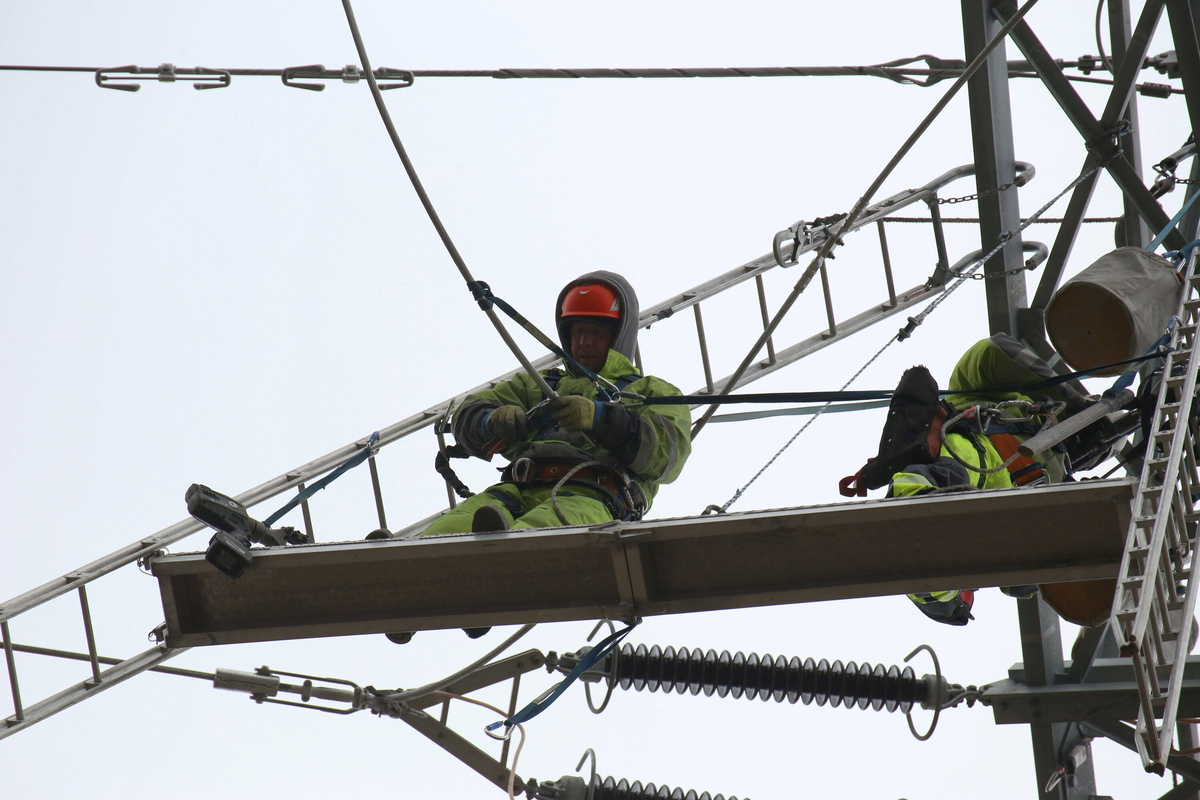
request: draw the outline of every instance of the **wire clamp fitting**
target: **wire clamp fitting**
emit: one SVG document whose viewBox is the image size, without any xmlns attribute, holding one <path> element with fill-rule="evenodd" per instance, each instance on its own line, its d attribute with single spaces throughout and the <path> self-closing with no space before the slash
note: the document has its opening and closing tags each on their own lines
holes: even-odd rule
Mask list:
<svg viewBox="0 0 1200 800">
<path fill-rule="evenodd" d="M 172 63 L 164 63 L 154 70 L 146 69 L 133 65 L 96 70 L 94 79 L 97 86 L 101 88 L 130 92 L 137 92 L 142 87 L 137 83 L 128 83 L 114 82 L 114 78 L 120 76 L 127 80 L 140 81 L 155 80 L 159 82 L 172 83 L 180 81 L 191 82 L 196 90 L 228 87 L 231 81 L 231 73 L 227 70 L 219 70 L 200 67 L 180 70 Z"/>
</svg>

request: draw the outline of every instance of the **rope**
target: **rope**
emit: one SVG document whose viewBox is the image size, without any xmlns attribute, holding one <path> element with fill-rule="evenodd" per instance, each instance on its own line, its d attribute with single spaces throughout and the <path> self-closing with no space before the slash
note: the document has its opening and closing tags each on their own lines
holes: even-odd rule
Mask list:
<svg viewBox="0 0 1200 800">
<path fill-rule="evenodd" d="M 736 491 L 732 497 L 719 507 L 711 505 L 706 508 L 703 516 L 713 512 L 720 513 L 725 513 L 732 504 L 737 501 L 748 488 L 785 452 L 798 437 L 830 407 L 833 401 L 830 401 L 814 412 L 812 417 L 769 459 L 747 483 Z M 843 390 L 850 385 L 894 343 L 898 340 L 898 336 L 894 336 L 843 385 Z"/>
<path fill-rule="evenodd" d="M 517 729 L 521 735 L 515 750 L 506 787 L 509 800 L 517 800 L 514 792 L 517 770 L 517 764 L 525 743 L 526 735 L 523 726 L 517 725 Z M 459 700 L 479 706 L 502 715 L 506 713 L 492 704 L 480 700 L 444 691 L 434 691 L 431 695 Z"/>
<path fill-rule="evenodd" d="M 589 378 L 595 385 L 602 400 L 607 401 L 611 399 L 610 391 L 619 391 L 617 385 L 600 375 L 588 369 L 580 364 L 557 344 L 530 322 L 512 306 L 492 293 L 488 284 L 482 281 L 468 282 L 468 287 L 481 309 L 486 311 L 494 306 L 499 308 L 519 325 L 533 336 L 541 344 L 562 360 L 569 367 L 574 371 Z"/>
<path fill-rule="evenodd" d="M 870 199 L 899 163 L 972 75 L 984 64 L 991 53 L 1007 36 L 1035 4 L 1038 0 L 1028 0 L 982 49 L 909 137 L 841 223 L 836 233 L 826 239 L 788 297 L 783 303 L 743 361 L 730 377 L 722 392 L 727 392 L 735 386 L 807 286 L 823 265 L 832 248 L 850 228 L 869 203 Z M 715 404 L 709 408 L 692 428 L 692 439 L 696 436 L 716 410 Z"/>
<path fill-rule="evenodd" d="M 593 460 L 594 461 L 586 461 L 576 465 L 565 474 L 555 485 L 551 491 L 551 499 L 552 507 L 556 515 L 565 527 L 572 524 L 564 515 L 559 506 L 557 496 L 559 489 L 577 472 L 589 466 L 605 466 L 601 462 Z"/>
<path fill-rule="evenodd" d="M 486 732 L 494 738 L 508 738 L 514 726 L 526 722 L 540 714 L 562 695 L 565 690 L 583 674 L 600 662 L 641 622 L 639 618 L 625 628 L 610 635 L 593 648 L 579 661 L 566 678 L 551 690 L 533 701 L 509 718 L 492 723 L 485 728 Z M 505 730 L 503 734 L 494 733 L 503 726 Z"/>
<path fill-rule="evenodd" d="M 466 264 L 443 224 L 424 188 L 406 151 L 390 116 L 374 74 L 356 21 L 350 0 L 342 0 L 349 27 L 378 111 L 398 155 L 418 197 L 455 265 L 469 288 L 475 281 Z M 547 398 L 557 397 L 555 393 L 528 360 L 505 329 L 493 310 L 486 308 L 485 312 L 505 343 L 517 358 L 523 368 L 533 379 Z"/>
</svg>

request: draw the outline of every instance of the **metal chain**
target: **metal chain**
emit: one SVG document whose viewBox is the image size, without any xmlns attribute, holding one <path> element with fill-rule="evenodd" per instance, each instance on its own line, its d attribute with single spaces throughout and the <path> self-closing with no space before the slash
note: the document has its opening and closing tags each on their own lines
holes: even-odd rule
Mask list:
<svg viewBox="0 0 1200 800">
<path fill-rule="evenodd" d="M 960 203 L 996 195 L 1013 187 L 1015 183 L 1011 182 L 1002 185 L 993 189 L 986 190 L 982 192 L 959 197 L 945 198 L 936 198 L 939 205 Z"/>
<path fill-rule="evenodd" d="M 1033 264 L 1020 267 L 993 274 L 987 274 L 975 272 L 966 277 L 976 281 L 985 280 L 996 280 L 1003 279 L 1007 277 L 1036 269 L 1037 264 Z"/>
<path fill-rule="evenodd" d="M 1012 238 L 1034 222 L 1060 199 L 1102 168 L 1106 162 L 1101 161 L 1091 168 L 1083 172 L 1058 194 L 1035 212 L 1012 232 L 1005 232 L 1000 235 L 998 244 L 969 268 L 957 274 L 956 280 L 928 305 L 920 314 L 909 318 L 909 324 L 901 331 L 900 338 L 905 339 L 943 302 L 960 286 L 968 279 L 973 279 L 976 272 L 1009 242 Z M 1025 271 L 1025 266 L 1018 271 Z"/>
<path fill-rule="evenodd" d="M 933 221 L 931 217 L 898 217 L 892 216 L 879 220 L 886 223 L 929 223 Z M 981 220 L 977 217 L 970 218 L 960 217 L 943 217 L 939 221 L 944 224 L 978 224 Z M 1121 222 L 1124 217 L 1095 217 L 1093 218 L 1085 218 L 1079 221 L 1085 224 L 1098 224 L 1102 223 L 1109 224 Z M 1066 219 L 1059 217 L 1047 217 L 1035 220 L 1035 224 L 1062 224 Z"/>
<path fill-rule="evenodd" d="M 1161 178 L 1168 180 L 1175 184 L 1186 185 L 1195 185 L 1200 184 L 1200 179 L 1192 179 L 1180 178 L 1175 175 L 1176 166 L 1167 166 L 1167 162 L 1161 162 L 1153 166 L 1154 171 L 1159 174 Z"/>
</svg>

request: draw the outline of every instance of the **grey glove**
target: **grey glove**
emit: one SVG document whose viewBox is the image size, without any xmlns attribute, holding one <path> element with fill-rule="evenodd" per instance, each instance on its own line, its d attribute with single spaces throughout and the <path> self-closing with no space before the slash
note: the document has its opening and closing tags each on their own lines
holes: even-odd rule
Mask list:
<svg viewBox="0 0 1200 800">
<path fill-rule="evenodd" d="M 492 436 L 509 441 L 519 440 L 527 430 L 527 419 L 525 413 L 520 407 L 513 405 L 505 405 L 493 410 L 486 419 L 486 424 Z"/>
</svg>

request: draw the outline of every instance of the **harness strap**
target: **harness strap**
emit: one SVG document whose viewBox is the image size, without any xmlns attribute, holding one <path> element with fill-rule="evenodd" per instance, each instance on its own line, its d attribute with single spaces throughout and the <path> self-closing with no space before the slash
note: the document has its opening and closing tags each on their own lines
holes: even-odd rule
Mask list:
<svg viewBox="0 0 1200 800">
<path fill-rule="evenodd" d="M 1036 481 L 1045 477 L 1045 472 L 1042 464 L 1027 456 L 1018 455 L 1015 459 L 1009 463 L 1007 468 L 1013 484 L 1017 486 L 1022 486 Z M 1002 459 L 1006 461 L 1017 452 L 1020 442 L 1013 434 L 1004 432 L 986 434 Z"/>
<path fill-rule="evenodd" d="M 450 464 L 449 458 L 466 458 L 470 456 L 462 445 L 455 444 L 438 451 L 435 457 L 434 466 L 439 475 L 447 482 L 459 497 L 465 499 L 475 495 L 457 475 Z"/>
<path fill-rule="evenodd" d="M 639 484 L 617 468 L 599 467 L 585 467 L 573 473 L 566 483 L 582 486 L 601 492 L 606 498 L 605 502 L 615 519 L 626 520 L 640 519 L 646 508 L 645 494 Z M 573 470 L 575 465 L 559 461 L 522 458 L 512 463 L 502 471 L 501 477 L 505 482 L 517 484 L 556 483 Z"/>
</svg>

